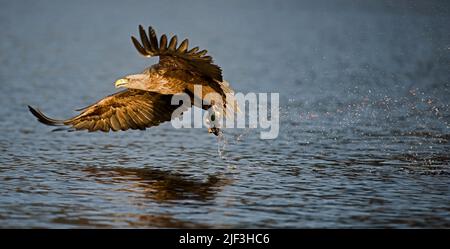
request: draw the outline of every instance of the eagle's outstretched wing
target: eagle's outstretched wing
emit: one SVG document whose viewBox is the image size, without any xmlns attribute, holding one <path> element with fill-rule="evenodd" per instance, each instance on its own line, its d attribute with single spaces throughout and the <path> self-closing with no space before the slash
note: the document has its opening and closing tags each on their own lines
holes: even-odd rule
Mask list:
<svg viewBox="0 0 450 249">
<path fill-rule="evenodd" d="M 164 95 L 152 92 L 127 89 L 104 98 L 96 103 L 81 110 L 80 114 L 72 118 L 65 120 L 58 120 L 49 118 L 38 110 L 28 106 L 33 115 L 37 117 L 39 121 L 45 124 L 56 126 L 70 126 L 77 130 L 100 131 L 108 132 L 109 130 L 116 131 L 120 130 L 137 129 L 144 130 L 148 127 L 155 126 L 163 122 L 171 120 L 172 112 L 179 106 L 171 105 L 171 99 L 172 95 Z"/>
<path fill-rule="evenodd" d="M 132 41 L 138 52 L 147 57 L 158 56 L 160 57 L 160 64 L 168 68 L 178 67 L 184 68 L 197 73 L 203 77 L 208 78 L 209 80 L 221 82 L 223 81 L 221 68 L 213 63 L 212 57 L 207 55 L 207 50 L 199 51 L 198 47 L 188 50 L 188 39 L 184 39 L 177 48 L 177 36 L 172 36 L 169 42 L 166 35 L 164 33 L 160 38 L 159 44 L 155 30 L 151 27 L 149 27 L 148 32 L 149 36 L 148 37 L 144 29 L 140 24 L 139 29 L 141 44 L 135 37 L 131 37 Z"/>
</svg>

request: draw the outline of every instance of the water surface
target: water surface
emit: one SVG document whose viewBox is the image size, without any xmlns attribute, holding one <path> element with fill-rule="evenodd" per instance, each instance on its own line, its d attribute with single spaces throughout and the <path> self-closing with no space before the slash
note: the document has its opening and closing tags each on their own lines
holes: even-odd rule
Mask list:
<svg viewBox="0 0 450 249">
<path fill-rule="evenodd" d="M 450 60 L 449 5 L 442 1 L 229 1 L 225 2 L 197 1 L 188 3 L 139 1 L 119 2 L 2 1 L 0 12 L 0 136 L 0 227 L 29 228 L 165 228 L 172 227 L 203 228 L 311 228 L 358 227 L 371 228 L 450 227 L 450 99 Z M 190 38 L 190 43 L 207 49 L 224 71 L 224 77 L 240 92 L 280 92 L 280 136 L 274 140 L 259 140 L 259 130 L 226 130 L 226 142 L 219 142 L 203 129 L 173 129 L 169 123 L 145 130 L 114 133 L 56 132 L 36 121 L 27 110 L 26 104 L 37 106 L 53 117 L 67 117 L 75 114 L 74 109 L 85 106 L 114 91 L 113 82 L 123 75 L 139 71 L 156 60 L 139 57 L 128 37 L 137 33 L 137 24 L 152 25 L 159 31 Z"/>
</svg>

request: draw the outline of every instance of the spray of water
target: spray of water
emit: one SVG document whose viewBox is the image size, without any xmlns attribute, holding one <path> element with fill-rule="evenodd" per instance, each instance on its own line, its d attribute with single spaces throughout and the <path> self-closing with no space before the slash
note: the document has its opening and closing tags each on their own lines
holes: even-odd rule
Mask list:
<svg viewBox="0 0 450 249">
<path fill-rule="evenodd" d="M 226 159 L 225 155 L 225 151 L 227 143 L 227 141 L 226 136 L 225 136 L 223 131 L 220 131 L 220 132 L 217 137 L 218 153 L 221 159 Z"/>
</svg>

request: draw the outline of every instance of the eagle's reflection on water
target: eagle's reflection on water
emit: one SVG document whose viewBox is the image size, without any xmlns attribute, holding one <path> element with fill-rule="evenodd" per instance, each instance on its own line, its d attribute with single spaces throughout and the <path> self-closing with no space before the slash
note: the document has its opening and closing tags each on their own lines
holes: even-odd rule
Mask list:
<svg viewBox="0 0 450 249">
<path fill-rule="evenodd" d="M 180 206 L 192 204 L 192 206 L 211 203 L 215 198 L 217 193 L 221 191 L 224 187 L 232 183 L 232 180 L 220 175 L 210 175 L 203 179 L 193 179 L 189 176 L 173 172 L 150 168 L 149 166 L 141 168 L 115 167 L 110 167 L 103 166 L 99 167 L 85 167 L 80 170 L 84 175 L 86 181 L 101 185 L 110 191 L 103 197 L 112 206 L 117 205 L 117 202 L 126 202 L 136 207 L 139 211 L 128 210 L 120 211 L 104 210 L 104 212 L 111 211 L 109 219 L 106 220 L 96 215 L 98 211 L 92 210 L 83 210 L 84 215 L 76 215 L 67 213 L 63 210 L 53 214 L 52 223 L 70 227 L 74 226 L 83 227 L 90 227 L 107 228 L 116 226 L 119 224 L 124 227 L 175 228 L 207 228 L 212 227 L 208 224 L 193 220 L 188 220 L 177 218 L 173 213 L 161 211 L 158 206 L 171 205 L 178 202 Z M 149 207 L 142 204 L 145 203 L 155 203 L 159 205 Z"/>
<path fill-rule="evenodd" d="M 224 178 L 218 175 L 211 175 L 207 176 L 206 180 L 191 179 L 185 175 L 157 169 L 145 168 L 131 168 L 111 167 L 103 168 L 89 167 L 82 170 L 87 173 L 86 177 L 91 177 L 97 182 L 103 184 L 120 184 L 133 185 L 127 189 L 119 188 L 118 191 L 132 191 L 141 193 L 143 197 L 151 199 L 155 201 L 162 202 L 177 200 L 185 200 L 206 201 L 213 200 L 216 194 L 225 186 L 231 183 L 232 180 Z"/>
</svg>

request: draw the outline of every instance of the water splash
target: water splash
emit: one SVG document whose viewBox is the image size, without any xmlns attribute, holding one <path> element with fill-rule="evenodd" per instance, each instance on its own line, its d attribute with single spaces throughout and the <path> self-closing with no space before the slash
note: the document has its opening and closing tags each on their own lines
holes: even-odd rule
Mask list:
<svg viewBox="0 0 450 249">
<path fill-rule="evenodd" d="M 235 137 L 236 142 L 239 142 L 244 138 L 250 133 L 250 128 L 246 128 L 245 127 L 244 132 L 241 133 Z"/>
<path fill-rule="evenodd" d="M 218 153 L 221 159 L 226 159 L 225 154 L 226 144 L 227 146 L 227 140 L 225 135 L 224 134 L 223 129 L 217 136 Z"/>
</svg>

